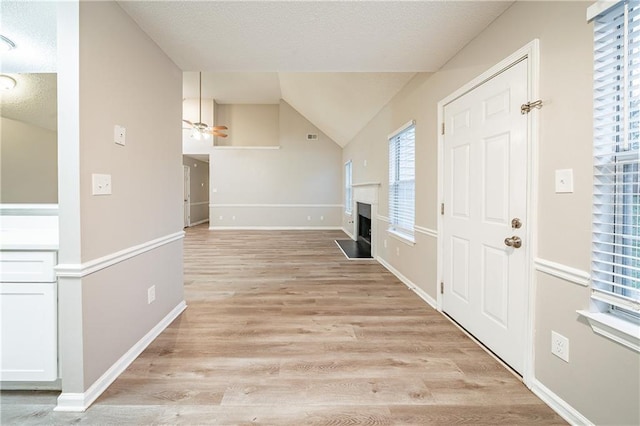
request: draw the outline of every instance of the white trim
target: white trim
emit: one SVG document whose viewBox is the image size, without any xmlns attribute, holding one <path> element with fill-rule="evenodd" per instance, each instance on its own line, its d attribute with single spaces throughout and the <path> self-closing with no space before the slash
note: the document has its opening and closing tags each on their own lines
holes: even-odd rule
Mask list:
<svg viewBox="0 0 640 426">
<path fill-rule="evenodd" d="M 209 222 L 209 219 L 207 218 L 199 221 L 193 222 L 190 223 L 189 227 L 197 226 L 198 225 Z"/>
<path fill-rule="evenodd" d="M 342 208 L 345 206 L 341 204 L 209 204 L 209 208 Z"/>
<path fill-rule="evenodd" d="M 612 0 L 598 0 L 587 8 L 586 18 L 588 22 L 591 21 L 600 15 L 606 12 L 610 9 L 623 2 L 619 0 L 610 1 Z"/>
<path fill-rule="evenodd" d="M 58 216 L 58 204 L 0 204 L 0 215 L 5 216 L 13 215 L 22 216 Z"/>
<path fill-rule="evenodd" d="M 436 238 L 438 238 L 438 231 L 429 228 L 423 227 L 416 225 L 414 225 L 414 230 L 419 233 Z"/>
<path fill-rule="evenodd" d="M 589 286 L 592 278 L 588 272 L 544 259 L 540 258 L 534 258 L 534 266 L 535 270 L 564 280 L 576 284 L 583 286 Z"/>
<path fill-rule="evenodd" d="M 384 222 L 389 223 L 390 221 L 391 220 L 387 217 L 382 215 L 377 215 L 377 219 Z"/>
<path fill-rule="evenodd" d="M 374 186 L 379 186 L 382 184 L 379 182 L 362 182 L 364 183 L 358 183 L 350 185 L 353 187 Z"/>
<path fill-rule="evenodd" d="M 353 240 L 355 240 L 355 238 L 353 234 L 346 229 L 347 228 L 342 227 L 341 230 L 349 237 Z"/>
<path fill-rule="evenodd" d="M 577 313 L 587 319 L 593 331 L 598 334 L 608 338 L 635 351 L 640 353 L 640 325 L 627 321 L 612 314 L 604 312 L 591 312 L 583 310 L 578 310 Z"/>
<path fill-rule="evenodd" d="M 53 411 L 76 412 L 84 412 L 126 369 L 148 346 L 157 337 L 185 310 L 187 306 L 184 300 L 175 307 L 155 326 L 135 344 L 83 393 L 63 393 L 58 397 L 57 404 Z"/>
<path fill-rule="evenodd" d="M 538 202 L 538 177 L 539 113 L 535 110 L 528 116 L 528 124 L 527 135 L 528 139 L 527 204 L 527 216 L 529 223 L 524 236 L 528 243 L 525 248 L 527 261 L 525 268 L 525 278 L 527 282 L 525 291 L 528 302 L 526 316 L 526 325 L 524 341 L 525 347 L 524 363 L 522 374 L 524 383 L 528 385 L 534 376 L 534 338 L 533 334 L 535 325 L 535 275 L 531 263 L 531 258 L 537 250 L 537 219 L 536 214 Z M 437 211 L 437 230 L 443 230 L 443 220 L 440 211 L 440 203 L 444 202 L 444 189 L 443 184 L 444 160 L 443 149 L 444 137 L 439 130 L 441 125 L 444 121 L 444 108 L 449 103 L 469 92 L 515 64 L 527 58 L 528 62 L 527 78 L 529 99 L 534 100 L 539 99 L 540 62 L 539 45 L 539 40 L 535 39 L 437 103 L 437 141 L 438 169 L 437 180 L 438 184 L 437 197 L 438 202 L 434 207 Z M 441 282 L 443 277 L 444 243 L 443 238 L 438 238 L 437 261 L 437 282 Z M 443 295 L 438 292 L 437 297 L 438 310 L 442 310 Z"/>
<path fill-rule="evenodd" d="M 209 201 L 203 201 L 199 202 L 191 202 L 190 205 L 193 206 L 204 205 L 208 205 L 209 203 Z"/>
<path fill-rule="evenodd" d="M 285 230 L 343 230 L 342 226 L 219 226 L 211 225 L 208 230 L 255 230 L 262 231 Z"/>
<path fill-rule="evenodd" d="M 399 232 L 392 229 L 387 229 L 387 231 L 388 235 L 410 246 L 415 246 L 415 241 L 412 236 L 402 233 Z"/>
<path fill-rule="evenodd" d="M 392 266 L 379 256 L 377 256 L 376 259 L 379 263 L 406 285 L 409 289 L 413 291 L 423 300 L 433 308 L 437 310 L 436 301 L 430 296 L 421 288 L 414 283 Z"/>
<path fill-rule="evenodd" d="M 282 148 L 279 146 L 213 146 L 212 148 L 215 150 L 278 150 Z"/>
<path fill-rule="evenodd" d="M 556 394 L 545 386 L 535 378 L 532 378 L 529 388 L 538 397 L 571 425 L 593 425 L 593 423 Z"/>
<path fill-rule="evenodd" d="M 410 120 L 410 121 L 406 123 L 396 130 L 388 135 L 388 139 L 391 139 L 395 137 L 402 132 L 412 126 L 415 126 L 416 122 L 415 120 Z"/>
<path fill-rule="evenodd" d="M 180 231 L 129 248 L 80 264 L 59 264 L 54 268 L 57 277 L 72 278 L 81 278 L 116 264 L 175 241 L 182 239 L 185 235 L 184 231 Z"/>
</svg>

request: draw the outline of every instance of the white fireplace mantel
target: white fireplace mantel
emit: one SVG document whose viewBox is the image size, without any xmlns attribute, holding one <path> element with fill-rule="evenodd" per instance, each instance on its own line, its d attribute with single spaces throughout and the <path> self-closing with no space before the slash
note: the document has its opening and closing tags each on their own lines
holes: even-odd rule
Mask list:
<svg viewBox="0 0 640 426">
<path fill-rule="evenodd" d="M 368 182 L 366 183 L 362 183 L 352 184 L 353 192 L 353 196 L 354 202 L 358 202 L 365 203 L 373 205 L 377 205 L 378 201 L 378 196 L 379 188 L 381 184 L 378 182 Z"/>
<path fill-rule="evenodd" d="M 358 202 L 372 205 L 371 206 L 371 253 L 373 258 L 376 258 L 377 251 L 378 221 L 376 220 L 377 216 L 377 210 L 380 182 L 367 182 L 361 183 L 352 184 L 353 192 L 353 205 L 352 212 L 358 212 L 356 207 Z M 358 236 L 357 222 L 357 218 L 352 221 L 353 225 L 352 232 L 354 236 Z"/>
</svg>

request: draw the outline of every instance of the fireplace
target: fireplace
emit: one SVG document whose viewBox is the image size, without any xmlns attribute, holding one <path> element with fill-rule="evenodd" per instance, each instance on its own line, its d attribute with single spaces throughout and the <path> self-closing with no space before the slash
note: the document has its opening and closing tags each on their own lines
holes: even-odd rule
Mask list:
<svg viewBox="0 0 640 426">
<path fill-rule="evenodd" d="M 365 203 L 357 202 L 357 241 L 366 244 L 371 245 L 371 205 Z"/>
</svg>

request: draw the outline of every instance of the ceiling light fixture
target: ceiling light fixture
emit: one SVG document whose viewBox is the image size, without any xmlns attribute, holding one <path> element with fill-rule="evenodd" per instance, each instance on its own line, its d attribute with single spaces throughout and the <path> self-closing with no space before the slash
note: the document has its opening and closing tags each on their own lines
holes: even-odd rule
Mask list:
<svg viewBox="0 0 640 426">
<path fill-rule="evenodd" d="M 2 35 L 0 35 L 0 52 L 6 52 L 11 50 L 15 48 L 16 46 L 14 42 L 8 38 Z"/>
<path fill-rule="evenodd" d="M 9 76 L 5 75 L 0 75 L 0 89 L 5 90 L 10 90 L 16 87 L 16 80 Z"/>
</svg>

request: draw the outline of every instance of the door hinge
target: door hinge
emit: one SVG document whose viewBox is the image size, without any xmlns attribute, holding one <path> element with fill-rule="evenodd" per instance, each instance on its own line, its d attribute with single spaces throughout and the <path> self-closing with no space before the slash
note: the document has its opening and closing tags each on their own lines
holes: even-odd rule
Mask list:
<svg viewBox="0 0 640 426">
<path fill-rule="evenodd" d="M 443 294 L 444 292 L 444 282 L 441 282 L 440 285 L 440 293 Z"/>
<path fill-rule="evenodd" d="M 542 100 L 538 100 L 533 102 L 528 102 L 524 104 L 521 105 L 521 114 L 526 114 L 530 112 L 533 108 L 537 108 L 540 109 L 543 105 Z"/>
<path fill-rule="evenodd" d="M 443 215 L 444 215 L 445 210 L 445 206 L 444 203 L 441 203 L 440 210 L 440 214 Z"/>
<path fill-rule="evenodd" d="M 445 133 L 445 124 L 446 123 L 442 122 L 441 127 L 441 134 L 444 135 Z"/>
</svg>

